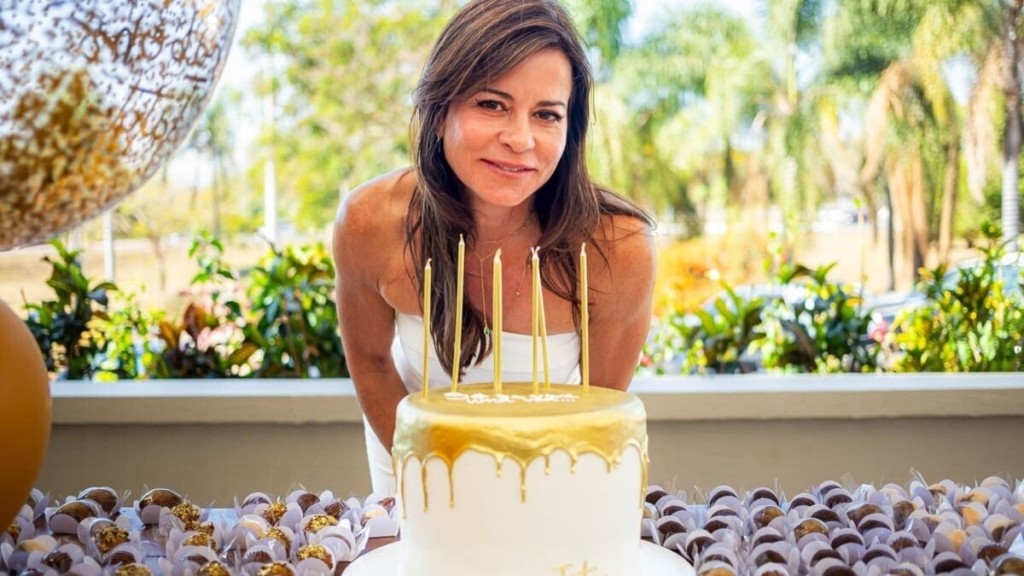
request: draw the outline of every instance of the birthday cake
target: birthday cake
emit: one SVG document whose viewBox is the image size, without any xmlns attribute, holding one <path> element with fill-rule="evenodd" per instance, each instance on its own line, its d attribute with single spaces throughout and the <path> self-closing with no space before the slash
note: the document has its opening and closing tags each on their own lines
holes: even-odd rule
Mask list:
<svg viewBox="0 0 1024 576">
<path fill-rule="evenodd" d="M 399 541 L 363 556 L 350 567 L 354 576 L 400 575 L 405 576 L 652 576 L 693 574 L 692 568 L 675 553 L 640 540 L 647 476 L 646 414 L 641 400 L 629 393 L 589 385 L 589 337 L 585 251 L 581 251 L 581 385 L 550 384 L 537 252 L 534 250 L 532 291 L 533 383 L 502 383 L 502 310 L 500 289 L 494 293 L 494 383 L 459 385 L 456 377 L 450 389 L 429 390 L 426 359 L 422 373 L 424 391 L 407 395 L 397 406 L 392 452 L 401 525 Z M 500 249 L 495 256 L 494 286 L 501 287 Z M 538 333 L 543 353 L 544 379 L 538 379 Z M 424 350 L 430 341 L 429 318 L 424 321 Z M 424 287 L 432 284 L 429 260 L 424 271 Z M 429 289 L 424 291 L 423 310 L 431 310 Z M 459 340 L 456 334 L 454 365 L 458 365 Z M 456 308 L 456 325 L 462 325 L 461 308 Z M 462 279 L 462 242 L 457 277 Z M 458 302 L 463 294 L 460 281 L 456 291 Z"/>
<path fill-rule="evenodd" d="M 610 575 L 633 576 L 640 575 L 640 530 L 647 465 L 646 419 L 643 404 L 633 395 L 603 388 L 560 385 L 505 384 L 498 394 L 490 384 L 461 386 L 458 392 L 433 391 L 426 397 L 413 393 L 399 404 L 393 450 L 401 518 L 399 574 L 462 576 L 495 575 Z"/>
</svg>

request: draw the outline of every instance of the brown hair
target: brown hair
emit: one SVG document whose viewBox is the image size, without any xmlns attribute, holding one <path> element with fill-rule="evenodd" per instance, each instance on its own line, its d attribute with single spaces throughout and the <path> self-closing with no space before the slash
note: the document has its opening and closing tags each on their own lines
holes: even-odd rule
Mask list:
<svg viewBox="0 0 1024 576">
<path fill-rule="evenodd" d="M 542 50 L 557 49 L 566 55 L 572 68 L 572 89 L 567 112 L 567 141 L 563 155 L 551 178 L 535 193 L 532 202 L 542 233 L 539 243 L 543 285 L 572 303 L 574 318 L 578 329 L 580 316 L 576 282 L 579 246 L 591 239 L 604 214 L 626 214 L 653 225 L 651 218 L 629 201 L 595 185 L 587 172 L 585 143 L 590 117 L 592 73 L 584 47 L 567 11 L 555 0 L 472 0 L 454 15 L 435 42 L 414 93 L 414 112 L 411 125 L 413 163 L 419 180 L 408 214 L 406 248 L 413 251 L 417 279 L 421 287 L 426 259 L 431 259 L 433 292 L 431 316 L 434 345 L 444 369 L 452 371 L 455 330 L 463 330 L 460 372 L 472 362 L 479 363 L 491 348 L 482 315 L 466 306 L 462 327 L 454 326 L 458 242 L 461 233 L 469 243 L 475 236 L 472 214 L 459 181 L 446 160 L 438 133 L 452 102 L 468 97 L 509 72 L 526 58 Z"/>
</svg>

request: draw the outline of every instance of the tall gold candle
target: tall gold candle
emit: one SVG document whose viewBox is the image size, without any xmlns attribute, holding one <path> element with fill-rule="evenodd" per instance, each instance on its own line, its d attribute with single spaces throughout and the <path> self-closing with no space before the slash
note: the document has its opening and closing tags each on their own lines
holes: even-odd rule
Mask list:
<svg viewBox="0 0 1024 576">
<path fill-rule="evenodd" d="M 539 258 L 537 248 L 531 248 L 531 263 L 532 267 L 531 282 L 531 324 L 532 356 L 533 394 L 539 394 L 538 369 L 538 346 L 539 312 L 539 302 L 541 295 L 540 291 Z"/>
<path fill-rule="evenodd" d="M 422 390 L 423 398 L 426 399 L 429 393 L 428 377 L 429 365 L 429 351 L 431 344 L 430 340 L 431 298 L 432 275 L 431 260 L 428 259 L 425 266 L 423 284 L 423 318 L 424 330 L 422 378 Z"/>
<path fill-rule="evenodd" d="M 502 276 L 501 251 L 499 247 L 494 256 L 492 277 L 493 281 L 492 314 L 493 334 L 492 353 L 493 361 L 494 376 L 493 389 L 496 394 L 502 393 L 502 380 L 501 376 L 502 364 L 501 350 L 502 338 Z"/>
<path fill-rule="evenodd" d="M 543 296 L 542 286 L 538 286 L 539 316 L 540 333 L 541 337 L 542 361 L 543 366 L 545 387 L 550 390 L 551 384 L 549 369 L 548 347 L 544 301 Z"/>
<path fill-rule="evenodd" d="M 460 374 L 462 326 L 463 316 L 464 272 L 465 245 L 463 237 L 460 233 L 460 238 L 458 246 L 456 303 L 455 314 L 455 328 L 451 391 L 456 392 L 458 388 Z"/>
<path fill-rule="evenodd" d="M 581 374 L 584 395 L 589 392 L 589 322 L 588 299 L 588 277 L 587 258 L 584 245 L 581 247 L 579 271 L 580 275 L 580 289 L 582 345 Z"/>
</svg>

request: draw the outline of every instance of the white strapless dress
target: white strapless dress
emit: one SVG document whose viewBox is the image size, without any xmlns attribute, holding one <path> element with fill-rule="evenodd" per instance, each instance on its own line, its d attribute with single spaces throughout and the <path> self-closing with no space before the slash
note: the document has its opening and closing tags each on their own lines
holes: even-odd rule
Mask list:
<svg viewBox="0 0 1024 576">
<path fill-rule="evenodd" d="M 413 392 L 422 390 L 422 379 L 424 326 L 421 316 L 398 314 L 396 318 L 396 332 L 391 351 L 396 368 L 408 391 Z M 579 366 L 581 343 L 579 335 L 574 333 L 548 334 L 548 372 L 552 383 L 579 384 L 581 380 Z M 533 382 L 533 344 L 531 335 L 502 332 L 502 379 L 506 382 Z M 374 495 L 393 496 L 397 488 L 390 455 L 364 420 L 367 452 Z M 488 355 L 478 364 L 470 366 L 459 382 L 467 384 L 493 381 L 493 355 Z M 451 375 L 443 369 L 437 357 L 432 346 L 428 351 L 429 388 L 451 387 Z M 543 379 L 543 363 L 538 359 L 538 372 Z"/>
</svg>

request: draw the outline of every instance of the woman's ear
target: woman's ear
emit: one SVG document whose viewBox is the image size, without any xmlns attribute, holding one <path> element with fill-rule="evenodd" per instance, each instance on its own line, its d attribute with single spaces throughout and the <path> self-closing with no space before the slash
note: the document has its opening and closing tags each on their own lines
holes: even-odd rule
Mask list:
<svg viewBox="0 0 1024 576">
<path fill-rule="evenodd" d="M 436 121 L 433 131 L 435 135 L 436 140 L 439 141 L 443 140 L 444 136 L 447 114 L 447 109 L 444 113 L 440 114 Z"/>
</svg>

